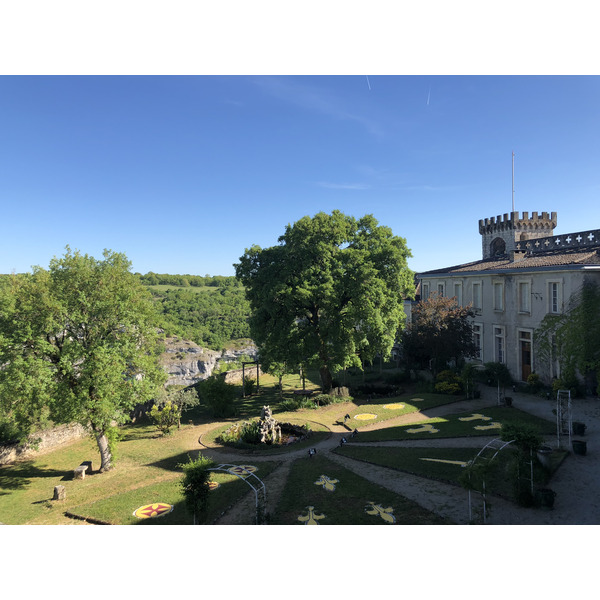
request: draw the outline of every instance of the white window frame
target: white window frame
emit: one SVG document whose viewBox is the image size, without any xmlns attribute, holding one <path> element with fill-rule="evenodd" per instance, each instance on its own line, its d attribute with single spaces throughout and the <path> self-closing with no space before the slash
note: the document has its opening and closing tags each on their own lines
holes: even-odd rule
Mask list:
<svg viewBox="0 0 600 600">
<path fill-rule="evenodd" d="M 558 279 L 554 280 L 547 280 L 547 295 L 548 299 L 547 304 L 547 312 L 550 314 L 561 314 L 563 311 L 563 279 Z M 553 286 L 556 286 L 556 307 L 555 307 L 553 291 Z"/>
<path fill-rule="evenodd" d="M 430 283 L 428 282 L 422 282 L 422 284 L 421 297 L 422 301 L 426 301 L 429 299 L 430 291 Z"/>
<path fill-rule="evenodd" d="M 518 305 L 518 312 L 521 314 L 531 314 L 532 284 L 532 279 L 522 279 L 517 281 L 518 299 L 517 297 Z"/>
<path fill-rule="evenodd" d="M 499 363 L 506 364 L 506 334 L 505 327 L 501 325 L 493 325 L 494 353 L 494 360 Z M 500 349 L 498 345 L 499 341 L 502 344 Z"/>
<path fill-rule="evenodd" d="M 496 312 L 504 312 L 505 308 L 505 287 L 503 281 L 494 281 L 492 286 L 493 298 L 493 310 Z M 501 290 L 499 296 L 497 294 L 497 289 Z"/>
<path fill-rule="evenodd" d="M 463 285 L 462 281 L 457 281 L 453 282 L 453 288 L 454 296 L 456 299 L 457 303 L 459 306 L 463 306 Z"/>
<path fill-rule="evenodd" d="M 444 281 L 438 281 L 437 284 L 437 293 L 439 297 L 445 297 L 446 295 L 446 282 Z"/>
<path fill-rule="evenodd" d="M 471 290 L 472 302 L 473 310 L 477 313 L 481 313 L 483 308 L 483 282 L 480 280 L 472 282 Z M 475 291 L 476 287 L 478 288 L 479 292 L 479 297 L 477 302 Z"/>
<path fill-rule="evenodd" d="M 475 344 L 477 345 L 477 341 L 479 342 L 478 346 L 478 353 L 475 357 L 475 359 L 483 364 L 484 360 L 483 359 L 483 335 L 484 327 L 483 323 L 479 322 L 473 322 L 473 339 Z"/>
</svg>

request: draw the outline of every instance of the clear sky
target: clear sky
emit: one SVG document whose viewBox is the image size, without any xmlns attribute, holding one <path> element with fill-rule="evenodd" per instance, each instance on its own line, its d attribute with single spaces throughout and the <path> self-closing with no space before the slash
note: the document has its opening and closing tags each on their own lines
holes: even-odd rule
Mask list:
<svg viewBox="0 0 600 600">
<path fill-rule="evenodd" d="M 0 76 L 0 200 L 2 207 L 0 273 L 27 271 L 63 254 L 65 245 L 100 258 L 103 248 L 124 252 L 132 262 L 133 271 L 232 275 L 233 265 L 248 246 L 273 246 L 286 225 L 306 215 L 337 209 L 357 217 L 370 213 L 405 239 L 413 254 L 410 265 L 416 272 L 479 259 L 482 252 L 477 220 L 512 211 L 512 156 L 515 152 L 515 210 L 558 212 L 558 233 L 600 227 L 600 77 L 566 76 L 247 76 Z"/>
</svg>

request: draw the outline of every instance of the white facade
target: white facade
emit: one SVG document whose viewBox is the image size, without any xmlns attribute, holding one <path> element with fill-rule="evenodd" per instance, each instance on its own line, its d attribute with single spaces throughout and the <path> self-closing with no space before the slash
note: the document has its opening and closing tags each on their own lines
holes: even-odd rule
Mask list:
<svg viewBox="0 0 600 600">
<path fill-rule="evenodd" d="M 529 232 L 526 238 L 519 229 L 532 229 L 542 221 L 535 212 L 533 219 L 518 218 L 518 213 L 512 213 L 510 218 L 480 221 L 480 232 L 484 238 L 484 259 L 476 262 L 418 274 L 422 299 L 426 300 L 429 294 L 436 292 L 456 298 L 461 305 L 471 304 L 476 314 L 473 320 L 475 341 L 481 347 L 477 362 L 501 362 L 506 364 L 514 380 L 525 381 L 531 372 L 537 372 L 546 383 L 559 374 L 558 365 L 537 358 L 533 334 L 547 314 L 564 312 L 572 294 L 578 291 L 584 282 L 590 280 L 600 283 L 600 230 L 555 236 L 544 218 L 544 228 L 539 228 L 545 237 L 537 237 Z M 502 241 L 507 247 L 505 253 L 493 252 L 500 246 L 495 226 L 501 229 Z M 556 222 L 556 213 L 552 213 L 552 227 Z"/>
</svg>

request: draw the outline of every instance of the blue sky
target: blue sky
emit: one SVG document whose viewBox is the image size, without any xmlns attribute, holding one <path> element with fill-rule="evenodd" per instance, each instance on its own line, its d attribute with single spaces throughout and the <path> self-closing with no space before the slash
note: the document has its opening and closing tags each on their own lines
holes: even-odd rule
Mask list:
<svg viewBox="0 0 600 600">
<path fill-rule="evenodd" d="M 0 201 L 2 208 L 2 234 L 0 238 L 0 273 L 29 271 L 32 265 L 47 266 L 52 257 L 62 255 L 66 245 L 99 258 L 104 247 L 127 254 L 134 271 L 232 275 L 234 264 L 248 246 L 273 246 L 286 225 L 306 215 L 337 209 L 357 217 L 370 213 L 405 239 L 413 254 L 409 265 L 418 272 L 477 259 L 482 252 L 477 220 L 511 211 L 511 156 L 515 152 L 515 210 L 558 212 L 557 233 L 600 228 L 600 78 L 571 76 L 243 76 L 0 76 Z"/>
</svg>

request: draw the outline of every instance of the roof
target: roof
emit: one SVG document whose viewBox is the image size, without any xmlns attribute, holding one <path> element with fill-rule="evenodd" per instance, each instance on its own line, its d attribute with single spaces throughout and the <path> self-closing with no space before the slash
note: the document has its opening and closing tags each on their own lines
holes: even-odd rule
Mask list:
<svg viewBox="0 0 600 600">
<path fill-rule="evenodd" d="M 506 255 L 496 257 L 430 271 L 419 273 L 420 277 L 429 275 L 491 272 L 502 271 L 547 269 L 557 267 L 566 267 L 573 268 L 591 266 L 600 266 L 600 248 L 594 249 L 585 248 L 586 251 L 578 250 L 539 252 L 535 254 L 515 254 L 513 259 Z"/>
</svg>

